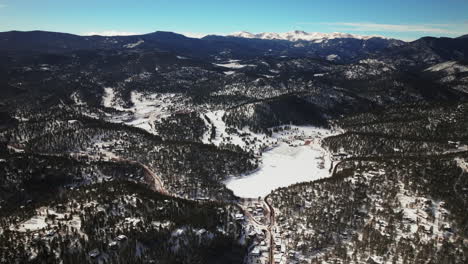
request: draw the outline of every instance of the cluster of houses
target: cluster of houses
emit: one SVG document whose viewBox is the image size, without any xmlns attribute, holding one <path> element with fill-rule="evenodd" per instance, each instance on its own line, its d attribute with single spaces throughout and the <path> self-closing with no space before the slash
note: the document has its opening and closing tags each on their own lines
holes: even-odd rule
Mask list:
<svg viewBox="0 0 468 264">
<path fill-rule="evenodd" d="M 254 200 L 246 200 L 246 215 L 247 213 L 252 220 L 248 222 L 244 221 L 248 218 L 242 214 L 236 214 L 236 220 L 241 221 L 248 226 L 245 229 L 246 236 L 252 243 L 247 259 L 246 263 L 259 264 L 264 264 L 269 263 L 269 252 L 270 248 L 268 244 L 268 239 L 267 231 L 265 226 L 266 218 L 265 211 L 262 203 L 256 199 Z"/>
<path fill-rule="evenodd" d="M 256 200 L 247 201 L 247 206 L 246 211 L 253 219 L 254 223 L 247 223 L 246 233 L 247 237 L 253 242 L 248 255 L 246 263 L 257 264 L 268 264 L 273 263 L 277 264 L 296 263 L 296 253 L 292 251 L 288 253 L 287 246 L 287 232 L 280 231 L 277 226 L 273 226 L 271 230 L 272 237 L 270 237 L 270 233 L 266 230 L 266 227 L 269 223 L 269 215 L 264 207 L 264 204 Z M 236 220 L 241 221 L 247 220 L 245 215 L 241 214 L 236 215 Z M 284 220 L 284 217 L 280 217 L 279 221 Z"/>
<path fill-rule="evenodd" d="M 282 264 L 286 263 L 286 256 L 285 258 L 286 250 L 286 246 L 282 239 L 281 235 L 277 233 L 275 233 L 274 240 L 274 252 L 273 250 L 274 262 L 276 264 Z"/>
<path fill-rule="evenodd" d="M 253 240 L 253 244 L 249 253 L 248 258 L 248 263 L 257 264 L 264 264 L 269 263 L 269 252 L 270 248 L 266 241 L 268 240 L 266 230 L 260 230 L 251 226 L 250 227 L 248 233 L 248 237 Z"/>
<path fill-rule="evenodd" d="M 264 209 L 263 204 L 257 202 L 255 203 L 254 203 L 250 206 L 247 209 L 248 213 L 252 215 L 255 220 L 259 222 L 263 221 L 265 216 L 264 213 Z"/>
<path fill-rule="evenodd" d="M 248 230 L 247 235 L 254 242 L 250 250 L 247 263 L 260 264 L 272 263 L 279 264 L 286 264 L 295 259 L 295 252 L 287 252 L 287 240 L 284 234 L 278 230 L 276 226 L 271 228 L 272 238 L 265 228 L 259 228 L 259 226 L 250 225 L 247 229 Z M 268 223 L 269 214 L 266 213 L 263 203 L 257 202 L 252 202 L 247 208 L 247 212 L 252 215 L 253 219 L 258 223 L 264 224 L 265 227 Z"/>
<path fill-rule="evenodd" d="M 347 158 L 351 158 L 354 157 L 350 154 L 349 154 L 342 149 L 344 148 L 341 148 L 338 152 L 334 153 L 333 154 L 331 157 L 332 161 L 340 161 Z"/>
</svg>

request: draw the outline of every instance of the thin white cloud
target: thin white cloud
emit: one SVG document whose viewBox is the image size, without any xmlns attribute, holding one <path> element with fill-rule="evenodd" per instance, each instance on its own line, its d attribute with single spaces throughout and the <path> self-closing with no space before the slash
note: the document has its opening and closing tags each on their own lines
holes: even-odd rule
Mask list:
<svg viewBox="0 0 468 264">
<path fill-rule="evenodd" d="M 87 32 L 82 34 L 82 35 L 89 36 L 95 35 L 106 36 L 125 36 L 136 35 L 140 35 L 143 33 L 133 32 L 122 31 L 112 30 L 105 30 L 107 31 L 93 32 Z"/>
<path fill-rule="evenodd" d="M 6 8 L 8 6 L 5 4 L 0 4 L 0 8 Z"/>
<path fill-rule="evenodd" d="M 424 33 L 447 34 L 451 35 L 462 34 L 468 31 L 468 24 L 464 23 L 460 24 L 455 23 L 453 24 L 385 24 L 377 23 L 345 22 L 334 22 L 332 23 L 319 23 L 317 24 L 332 26 L 338 26 L 350 31 L 380 32 L 419 32 Z"/>
</svg>

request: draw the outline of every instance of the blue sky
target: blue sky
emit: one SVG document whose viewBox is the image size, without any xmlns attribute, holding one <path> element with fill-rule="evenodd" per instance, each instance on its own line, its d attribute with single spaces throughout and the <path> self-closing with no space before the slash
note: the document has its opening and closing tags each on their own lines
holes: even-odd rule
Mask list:
<svg viewBox="0 0 468 264">
<path fill-rule="evenodd" d="M 468 33 L 468 0 L 362 0 L 358 1 L 346 0 L 283 0 L 197 0 L 67 0 L 0 0 L 0 31 L 19 30 L 43 30 L 85 34 L 92 32 L 97 33 L 112 33 L 117 34 L 146 33 L 159 30 L 177 32 L 195 36 L 206 34 L 225 34 L 243 30 L 256 33 L 263 32 L 284 32 L 294 30 L 302 30 L 310 32 L 345 32 L 366 35 L 380 35 L 408 40 L 416 39 L 422 36 L 448 36 L 452 37 Z"/>
</svg>

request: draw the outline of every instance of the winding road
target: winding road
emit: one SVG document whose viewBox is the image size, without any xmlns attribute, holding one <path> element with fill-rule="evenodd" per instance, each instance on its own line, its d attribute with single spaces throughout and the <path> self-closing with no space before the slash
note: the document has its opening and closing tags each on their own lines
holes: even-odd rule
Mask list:
<svg viewBox="0 0 468 264">
<path fill-rule="evenodd" d="M 272 229 L 275 223 L 275 213 L 274 209 L 268 201 L 269 197 L 268 196 L 264 198 L 264 201 L 267 206 L 268 206 L 269 210 L 270 222 L 269 220 L 268 231 L 270 236 L 269 255 L 269 263 L 272 264 L 274 263 L 274 258 L 273 249 L 275 245 L 274 243 L 274 239 Z"/>
<path fill-rule="evenodd" d="M 106 157 L 110 160 L 115 162 L 126 163 L 139 166 L 145 171 L 145 174 L 153 179 L 153 184 L 150 186 L 156 191 L 162 193 L 169 196 L 175 196 L 168 192 L 165 188 L 162 180 L 160 176 L 155 173 L 146 165 L 138 161 L 132 160 L 127 159 L 116 156 L 113 153 L 112 156 Z M 72 152 L 67 155 L 62 153 L 58 154 L 59 153 L 35 153 L 43 156 L 47 156 L 62 157 L 67 156 L 74 159 L 78 161 L 82 158 L 87 158 L 88 160 L 97 161 L 102 159 L 102 157 L 85 153 L 76 153 Z M 8 147 L 14 149 L 15 152 L 21 152 L 25 150 L 21 149 L 8 145 Z"/>
</svg>

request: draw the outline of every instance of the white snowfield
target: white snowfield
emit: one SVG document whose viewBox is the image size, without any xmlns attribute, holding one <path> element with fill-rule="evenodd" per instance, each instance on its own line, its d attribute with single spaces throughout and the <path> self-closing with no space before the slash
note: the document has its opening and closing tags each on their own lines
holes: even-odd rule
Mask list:
<svg viewBox="0 0 468 264">
<path fill-rule="evenodd" d="M 331 160 L 328 154 L 324 149 L 320 147 L 320 142 L 323 137 L 331 135 L 331 131 L 325 129 L 310 127 L 301 127 L 293 126 L 293 131 L 285 131 L 281 133 L 276 133 L 272 136 L 278 140 L 278 145 L 263 153 L 262 158 L 262 163 L 257 170 L 251 173 L 237 178 L 233 178 L 225 182 L 226 186 L 233 191 L 235 195 L 246 198 L 256 198 L 260 196 L 264 197 L 275 189 L 297 183 L 317 180 L 323 178 L 330 176 L 329 170 L 331 166 Z"/>
</svg>

